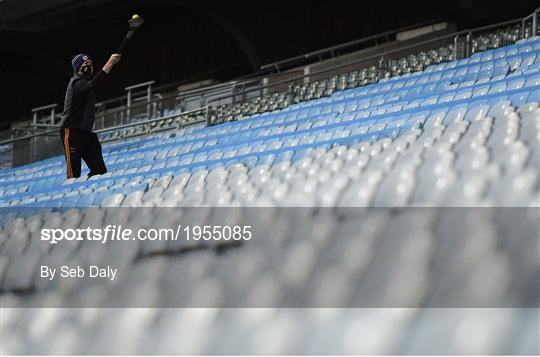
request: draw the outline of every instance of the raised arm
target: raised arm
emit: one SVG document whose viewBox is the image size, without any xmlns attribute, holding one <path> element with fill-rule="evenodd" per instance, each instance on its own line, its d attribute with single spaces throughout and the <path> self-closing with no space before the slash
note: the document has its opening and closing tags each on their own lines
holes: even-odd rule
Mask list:
<svg viewBox="0 0 540 357">
<path fill-rule="evenodd" d="M 121 54 L 112 54 L 111 56 L 105 65 L 103 66 L 102 71 L 108 74 L 109 74 L 113 67 L 113 66 L 119 62 L 121 58 Z"/>
<path fill-rule="evenodd" d="M 121 58 L 121 54 L 112 54 L 107 63 L 103 66 L 101 70 L 97 72 L 91 80 L 80 79 L 75 82 L 73 87 L 76 94 L 80 94 L 88 91 L 97 87 L 102 80 L 105 74 L 109 74 L 115 64 L 119 62 Z"/>
</svg>

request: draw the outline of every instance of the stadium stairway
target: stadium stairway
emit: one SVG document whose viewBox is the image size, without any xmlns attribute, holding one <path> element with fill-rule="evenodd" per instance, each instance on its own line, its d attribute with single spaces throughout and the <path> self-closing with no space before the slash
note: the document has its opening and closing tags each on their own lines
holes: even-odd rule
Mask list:
<svg viewBox="0 0 540 357">
<path fill-rule="evenodd" d="M 32 278 L 19 269 L 49 258 L 30 248 L 29 231 L 38 229 L 48 220 L 66 221 L 76 213 L 65 208 L 108 207 L 447 207 L 538 207 L 540 203 L 540 38 L 536 37 L 496 50 L 483 51 L 467 59 L 428 67 L 425 71 L 384 80 L 376 84 L 336 92 L 332 96 L 293 105 L 285 109 L 211 127 L 197 127 L 104 146 L 104 155 L 109 171 L 106 175 L 65 180 L 63 156 L 25 166 L 0 171 L 2 222 L 2 290 L 5 294 L 22 289 L 40 297 Z M 69 309 L 48 309 L 35 315 L 23 310 L 6 310 L 1 322 L 12 338 L 5 349 L 12 353 L 97 353 L 114 350 L 115 342 L 107 334 L 106 325 L 134 343 L 121 353 L 363 353 L 525 353 L 538 354 L 537 308 L 531 314 L 523 309 L 478 312 L 478 317 L 450 312 L 438 326 L 433 325 L 434 312 L 429 310 L 364 312 L 361 319 L 354 319 L 360 312 L 326 312 L 324 325 L 317 323 L 320 314 L 267 312 L 248 310 L 237 316 L 235 311 L 201 312 L 148 310 L 107 312 L 100 309 L 72 315 Z M 387 213 L 374 211 L 362 217 L 372 223 L 368 228 L 355 221 L 308 232 L 321 235 L 315 243 L 305 238 L 306 232 L 290 232 L 283 247 L 264 241 L 261 246 L 243 246 L 229 255 L 213 256 L 207 250 L 157 269 L 145 260 L 133 264 L 136 271 L 164 274 L 163 280 L 175 285 L 181 272 L 214 269 L 227 283 L 223 287 L 226 299 L 240 299 L 235 289 L 250 287 L 261 293 L 278 293 L 279 287 L 264 267 L 281 266 L 285 283 L 305 284 L 307 277 L 292 262 L 311 261 L 320 277 L 343 287 L 352 281 L 341 264 L 325 269 L 324 263 L 339 261 L 370 265 L 365 251 L 378 250 L 395 269 L 388 279 L 405 279 L 399 273 L 400 258 L 415 247 L 427 247 L 417 276 L 429 275 L 416 291 L 436 291 L 448 282 L 440 271 L 431 272 L 427 263 L 435 237 L 416 234 L 431 223 L 410 228 Z M 518 245 L 525 254 L 499 248 L 496 234 L 483 236 L 463 260 L 448 256 L 447 266 L 474 270 L 479 260 L 508 278 L 540 269 L 534 240 L 510 236 L 506 246 Z M 454 244 L 466 251 L 471 243 L 458 237 L 504 229 L 502 216 L 471 223 L 457 212 L 448 215 L 446 224 L 456 228 L 437 244 Z M 530 284 L 521 283 L 498 292 L 512 301 L 521 301 L 531 293 Z M 388 245 L 376 246 L 373 240 L 383 228 L 393 232 L 391 242 L 404 249 L 388 249 Z M 235 280 L 242 259 L 259 262 L 248 276 Z M 523 216 L 524 233 L 534 232 L 538 217 Z M 489 298 L 489 293 L 465 284 L 458 288 Z M 356 335 L 371 335 L 371 345 L 357 345 Z M 38 217 L 18 208 L 42 208 L 48 212 Z M 178 336 L 174 328 L 195 329 L 192 335 Z M 159 341 L 159 351 L 147 351 L 148 341 Z M 58 330 L 58 338 L 45 337 L 52 327 Z M 341 243 L 331 246 L 330 238 L 343 236 Z M 128 291 L 141 289 L 134 280 L 127 287 Z M 420 342 L 428 333 L 431 343 L 428 348 Z M 312 299 L 325 299 L 324 291 L 317 291 Z M 197 290 L 192 276 L 187 291 Z M 483 340 L 470 337 L 483 330 Z M 129 324 L 131 331 L 122 335 L 123 328 Z M 185 343 L 181 348 L 175 342 L 178 337 Z M 513 332 L 517 325 L 527 333 Z M 337 330 L 345 331 L 344 335 L 334 336 Z"/>
</svg>

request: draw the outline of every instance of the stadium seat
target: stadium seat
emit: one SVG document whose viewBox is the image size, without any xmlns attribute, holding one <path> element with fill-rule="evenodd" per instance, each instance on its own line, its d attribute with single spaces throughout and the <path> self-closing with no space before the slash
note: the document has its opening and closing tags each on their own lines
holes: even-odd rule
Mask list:
<svg viewBox="0 0 540 357">
<path fill-rule="evenodd" d="M 148 207 L 148 215 L 128 215 L 120 218 L 137 225 L 158 221 L 153 207 L 333 207 L 340 224 L 321 214 L 300 225 L 282 209 L 274 221 L 263 217 L 253 218 L 275 232 L 275 237 L 222 254 L 223 246 L 182 241 L 166 245 L 144 243 L 119 255 L 122 263 L 142 275 L 161 274 L 160 286 L 144 286 L 137 278 L 124 282 L 126 304 L 149 294 L 172 305 L 171 300 L 192 301 L 205 296 L 210 301 L 240 301 L 247 306 L 264 298 L 269 307 L 289 299 L 304 299 L 323 305 L 341 291 L 343 301 L 351 304 L 382 295 L 384 280 L 397 285 L 407 279 L 407 302 L 428 302 L 460 294 L 490 301 L 498 297 L 516 305 L 530 298 L 530 286 L 523 282 L 509 283 L 523 271 L 538 271 L 537 241 L 504 235 L 504 215 L 464 217 L 462 211 L 449 209 L 444 215 L 414 216 L 413 210 L 400 214 L 379 208 L 426 207 L 537 207 L 540 203 L 540 65 L 540 38 L 533 38 L 499 49 L 497 44 L 516 35 L 513 31 L 475 38 L 473 57 L 454 62 L 452 47 L 446 47 L 392 62 L 390 69 L 396 76 L 379 80 L 377 68 L 362 69 L 299 87 L 292 99 L 279 92 L 241 106 L 219 108 L 225 123 L 142 137 L 134 131 L 125 143 L 107 144 L 102 148 L 109 173 L 89 178 L 65 179 L 63 156 L 0 172 L 2 219 L 2 270 L 7 273 L 0 283 L 1 292 L 25 292 L 28 299 L 55 298 L 31 273 L 39 262 L 61 262 L 60 250 L 41 251 L 28 237 L 43 226 L 67 227 L 73 222 L 118 224 L 112 218 L 80 213 L 90 207 Z M 360 353 L 353 342 L 361 333 L 384 334 L 386 341 L 376 340 L 362 347 L 367 354 L 392 353 L 381 348 L 398 344 L 413 353 L 512 353 L 531 352 L 536 336 L 522 335 L 499 342 L 495 336 L 524 322 L 534 325 L 538 320 L 524 311 L 494 312 L 487 321 L 450 313 L 439 326 L 432 326 L 432 309 L 418 309 L 410 313 L 392 312 L 392 319 L 379 319 L 389 311 L 374 310 L 358 320 L 347 317 L 358 312 L 324 312 L 348 331 L 339 345 L 343 353 Z M 248 351 L 280 353 L 278 341 L 291 344 L 300 339 L 309 340 L 314 353 L 325 353 L 325 343 L 333 338 L 332 323 L 323 328 L 293 312 L 274 321 L 273 336 L 266 335 L 268 325 L 246 334 L 256 334 L 262 343 Z M 82 316 L 81 326 L 94 326 L 95 321 L 105 321 L 102 326 L 120 326 L 137 320 L 131 331 L 142 331 L 146 326 L 191 327 L 196 313 L 178 309 L 165 313 L 141 309 L 141 320 L 120 310 L 93 312 L 100 316 Z M 43 340 L 45 330 L 57 326 L 56 320 L 69 319 L 69 309 L 47 310 L 26 323 L 32 330 L 18 347 L 11 346 L 10 352 L 32 353 Z M 159 329 L 143 338 L 141 345 L 152 339 L 165 355 L 182 335 L 160 334 Z M 536 230 L 538 216 L 518 216 L 524 236 Z M 74 352 L 101 352 L 95 341 L 72 341 Z M 488 342 L 480 343 L 467 333 L 469 326 L 491 331 Z M 7 310 L 3 322 L 17 331 L 20 311 Z M 245 337 L 233 328 L 212 325 L 211 329 L 222 329 L 233 344 Z M 70 253 L 77 259 L 102 259 L 84 246 Z M 214 353 L 225 340 L 211 340 L 195 352 Z M 373 208 L 352 219 L 347 219 L 347 207 Z M 57 328 L 58 338 L 71 339 L 70 323 Z M 75 299 L 82 299 L 79 289 L 93 288 L 74 284 L 66 287 Z M 439 349 L 423 351 L 419 340 L 427 338 Z M 448 273 L 430 269 L 430 261 L 441 261 Z M 244 311 L 246 322 L 261 318 L 256 310 Z M 186 251 L 195 253 L 165 262 L 166 256 Z M 403 261 L 412 254 L 418 264 L 404 268 Z M 104 329 L 98 344 L 112 346 Z M 233 311 L 223 309 L 220 313 L 234 323 Z M 315 283 L 321 280 L 333 287 L 330 293 Z M 445 254 L 448 247 L 462 253 L 457 256 Z M 491 279 L 495 276 L 505 277 L 499 285 Z M 363 280 L 356 291 L 350 282 Z M 427 227 L 439 226 L 436 236 Z M 472 235 L 480 237 L 473 242 L 465 238 Z M 300 287 L 287 295 L 287 287 Z M 164 264 L 147 264 L 152 258 Z M 187 215 L 186 222 L 198 219 Z M 459 343 L 448 342 L 452 335 Z"/>
</svg>

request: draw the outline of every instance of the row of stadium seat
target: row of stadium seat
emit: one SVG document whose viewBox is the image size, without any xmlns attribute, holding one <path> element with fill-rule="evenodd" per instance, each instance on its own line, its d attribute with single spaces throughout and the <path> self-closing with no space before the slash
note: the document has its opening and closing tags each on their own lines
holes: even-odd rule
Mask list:
<svg viewBox="0 0 540 357">
<path fill-rule="evenodd" d="M 227 131 L 222 137 L 213 137 L 156 145 L 151 147 L 110 155 L 110 168 L 116 172 L 114 176 L 128 173 L 133 168 L 165 170 L 169 168 L 194 167 L 201 166 L 207 161 L 212 161 L 211 165 L 219 165 L 221 160 L 228 162 L 252 157 L 256 159 L 271 155 L 280 154 L 279 150 L 290 151 L 299 145 L 301 150 L 329 144 L 371 139 L 383 136 L 397 136 L 400 131 L 409 128 L 450 124 L 458 120 L 464 119 L 469 122 L 482 115 L 493 115 L 495 110 L 490 110 L 490 102 L 482 98 L 491 97 L 491 104 L 509 97 L 516 102 L 527 102 L 529 98 L 539 95 L 534 86 L 522 89 L 499 92 L 491 95 L 475 97 L 473 103 L 466 103 L 467 99 L 459 99 L 442 106 L 430 104 L 426 100 L 427 106 L 400 111 L 398 116 L 389 119 L 386 114 L 375 111 L 346 112 L 346 117 L 330 113 L 329 115 L 311 114 L 316 116 L 308 119 L 296 119 L 296 123 L 289 125 L 285 123 L 275 123 L 270 126 L 244 130 L 236 133 Z M 15 183 L 4 181 L 4 199 L 17 198 L 11 196 L 19 193 L 28 196 L 38 193 L 41 186 L 51 187 L 62 181 L 60 167 L 53 176 L 45 172 L 41 173 L 42 179 L 31 174 L 27 177 L 19 177 Z M 31 187 L 19 185 L 26 182 L 31 183 Z M 249 160 L 254 164 L 258 161 Z"/>
<path fill-rule="evenodd" d="M 447 88 L 451 82 L 442 81 L 436 88 L 432 85 L 428 85 L 434 80 L 442 80 L 438 76 L 426 81 L 426 79 L 413 80 L 408 80 L 408 83 L 402 81 L 403 87 L 399 84 L 399 81 L 391 81 L 390 83 L 397 82 L 391 88 L 386 87 L 380 93 L 372 89 L 368 95 L 364 95 L 366 89 L 360 90 L 348 91 L 337 93 L 334 98 L 344 96 L 357 99 L 374 97 L 370 95 L 377 93 L 381 95 L 387 94 L 387 90 L 394 90 L 396 95 L 387 97 L 391 103 L 401 99 L 412 98 L 416 99 L 420 102 L 425 96 L 430 94 L 437 90 L 440 92 L 443 88 Z M 509 75 L 513 80 L 503 80 L 492 82 L 491 89 L 489 83 L 482 86 L 477 84 L 485 82 L 480 79 L 473 81 L 465 81 L 458 87 L 464 90 L 457 95 L 465 98 L 471 94 L 465 88 L 475 89 L 479 87 L 476 94 L 493 93 L 504 89 L 504 84 L 509 85 L 509 89 L 518 89 L 525 85 L 529 86 L 538 85 L 538 80 L 534 75 L 537 66 L 531 66 L 535 63 L 531 61 L 523 64 L 523 67 L 532 75 L 529 77 L 514 77 L 519 70 L 516 73 L 517 67 L 512 68 L 514 71 Z M 373 104 L 369 102 L 365 101 L 358 103 L 358 107 L 366 107 L 370 105 L 380 105 L 384 104 L 384 98 L 377 96 L 373 100 Z M 415 89 L 410 91 L 408 96 L 406 92 L 410 87 L 415 85 L 415 83 L 425 83 L 426 87 L 416 84 Z M 345 109 L 338 106 L 340 102 L 333 99 L 338 107 L 333 109 L 340 111 Z M 387 111 L 390 112 L 400 110 L 399 105 Z M 437 101 L 437 96 L 426 99 L 432 102 Z M 309 105 L 321 105 L 320 102 L 314 101 Z M 453 94 L 455 91 L 451 89 L 447 91 L 449 95 Z M 212 133 L 212 130 L 205 130 L 206 133 Z M 309 114 L 300 112 L 299 115 L 304 115 Z M 448 96 L 441 100 L 449 100 Z M 266 116 L 260 116 L 263 121 Z M 522 80 L 527 80 L 526 85 Z M 401 87 L 401 91 L 395 91 Z M 421 91 L 423 95 L 418 95 Z M 415 106 L 415 103 L 410 104 Z"/>
<path fill-rule="evenodd" d="M 66 180 L 63 156 L 0 172 L 2 217 L 0 249 L 0 292 L 5 307 L 42 306 L 54 301 L 70 306 L 110 306 L 213 307 L 209 309 L 3 309 L 0 319 L 4 350 L 10 353 L 96 354 L 101 353 L 285 353 L 538 354 L 538 207 L 540 203 L 540 67 L 538 62 L 540 39 L 533 38 L 518 44 L 478 54 L 467 60 L 429 67 L 423 72 L 382 80 L 375 84 L 334 92 L 330 97 L 294 104 L 280 110 L 210 127 L 192 127 L 103 146 L 108 174 Z M 203 216 L 208 224 L 254 225 L 256 238 L 242 245 L 229 241 L 134 242 L 109 246 L 86 241 L 67 247 L 44 244 L 36 238 L 42 228 L 95 227 L 122 225 L 133 228 L 152 227 L 175 219 L 189 225 Z M 39 265 L 57 266 L 67 262 L 75 264 L 104 264 L 109 261 L 130 273 L 113 285 L 85 280 L 51 281 L 39 278 Z M 359 307 L 346 309 L 271 309 L 285 307 Z M 203 212 L 185 207 L 208 207 Z M 167 215 L 166 207 L 176 209 Z"/>
<path fill-rule="evenodd" d="M 226 104 L 219 106 L 216 110 L 216 118 L 219 118 L 219 122 L 237 120 L 250 115 L 285 108 L 292 104 L 332 95 L 337 90 L 342 90 L 359 86 L 364 86 L 393 76 L 406 75 L 420 71 L 434 64 L 446 63 L 455 60 L 455 49 L 453 44 L 441 48 L 390 61 L 388 68 L 383 70 L 375 66 L 337 76 L 330 79 L 294 86 L 291 93 L 286 92 L 256 97 L 254 99 L 235 104 Z M 514 27 L 497 31 L 487 35 L 481 35 L 472 38 L 472 53 L 493 49 L 515 42 L 522 43 L 523 40 L 518 41 L 520 37 L 519 27 Z M 495 56 L 505 56 L 505 53 L 497 52 Z M 518 48 L 511 51 L 519 51 Z"/>
</svg>

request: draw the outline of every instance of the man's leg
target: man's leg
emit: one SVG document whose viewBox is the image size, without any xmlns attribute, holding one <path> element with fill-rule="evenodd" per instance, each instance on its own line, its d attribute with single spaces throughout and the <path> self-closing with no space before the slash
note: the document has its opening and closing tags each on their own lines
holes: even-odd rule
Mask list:
<svg viewBox="0 0 540 357">
<path fill-rule="evenodd" d="M 66 160 L 67 178 L 75 178 L 80 177 L 81 165 L 80 144 L 77 131 L 73 129 L 69 128 L 62 128 L 60 132 Z"/>
<path fill-rule="evenodd" d="M 103 159 L 102 152 L 102 148 L 96 133 L 88 132 L 90 133 L 86 133 L 87 139 L 85 150 L 83 152 L 82 157 L 90 170 L 88 176 L 90 176 L 107 173 L 107 170 Z"/>
</svg>

